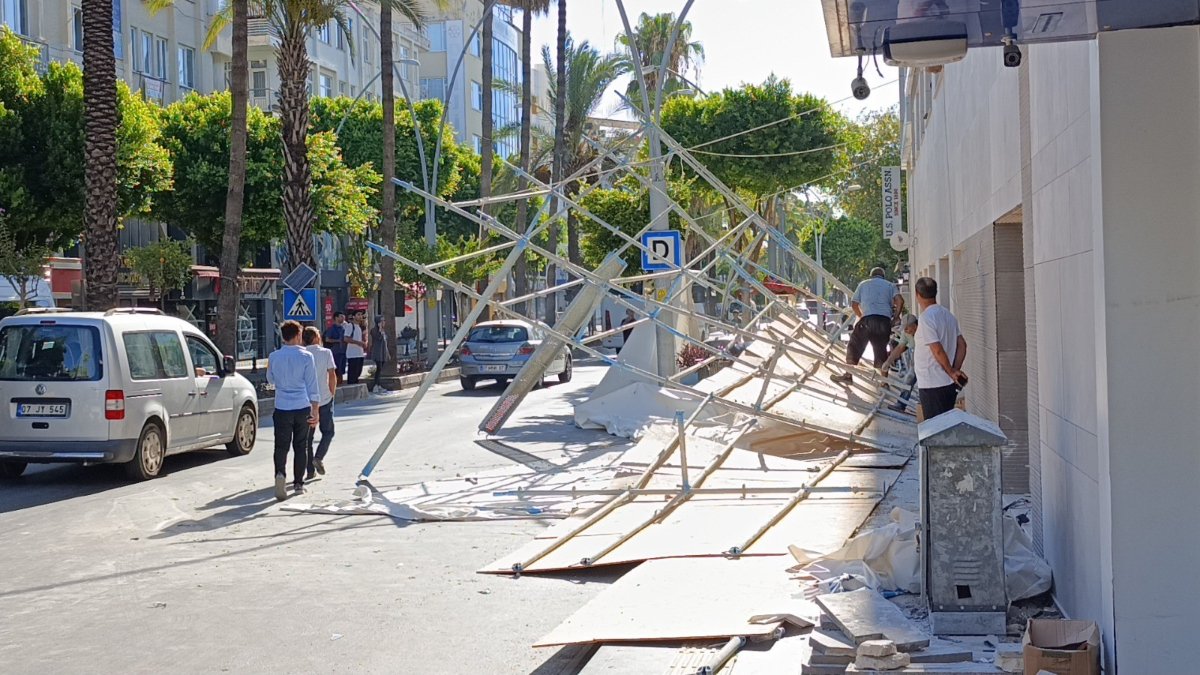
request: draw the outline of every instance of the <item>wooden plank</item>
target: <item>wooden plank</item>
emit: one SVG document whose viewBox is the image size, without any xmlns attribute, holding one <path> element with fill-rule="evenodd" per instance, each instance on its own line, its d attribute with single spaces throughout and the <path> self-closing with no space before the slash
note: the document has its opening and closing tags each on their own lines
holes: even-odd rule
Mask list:
<svg viewBox="0 0 1200 675">
<path fill-rule="evenodd" d="M 864 588 L 852 592 L 828 594 L 817 596 L 816 601 L 843 633 L 857 644 L 876 639 L 889 639 L 896 643 L 898 650 L 910 652 L 929 646 L 931 638 L 905 616 L 897 606 L 885 599 L 873 589 Z"/>
<path fill-rule="evenodd" d="M 533 646 L 540 647 L 601 642 L 671 641 L 726 638 L 736 636 L 763 638 L 771 635 L 781 625 L 777 622 L 760 624 L 750 623 L 751 616 L 785 614 L 815 618 L 816 607 L 802 597 L 801 586 L 786 573 L 787 563 L 779 558 L 749 558 L 735 559 L 707 558 L 650 561 L 631 571 L 583 607 Z M 717 594 L 708 591 L 724 587 L 732 592 Z"/>
</svg>

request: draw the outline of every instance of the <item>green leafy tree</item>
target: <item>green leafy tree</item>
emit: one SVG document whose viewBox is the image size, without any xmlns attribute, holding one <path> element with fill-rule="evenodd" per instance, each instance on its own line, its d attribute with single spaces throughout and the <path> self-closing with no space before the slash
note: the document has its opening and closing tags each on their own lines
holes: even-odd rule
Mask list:
<svg viewBox="0 0 1200 675">
<path fill-rule="evenodd" d="M 193 264 L 192 251 L 193 243 L 189 241 L 178 241 L 166 239 L 161 239 L 151 244 L 127 250 L 124 255 L 126 264 L 139 280 L 148 285 L 152 297 L 157 298 L 161 305 L 169 293 L 185 288 L 191 279 L 191 268 Z"/>
<path fill-rule="evenodd" d="M 845 216 L 830 219 L 822 244 L 823 267 L 852 289 L 869 275 L 870 269 L 883 263 L 878 256 L 878 240 L 882 241 L 878 226 L 863 220 Z M 811 256 L 815 256 L 815 237 L 820 228 L 824 227 L 824 221 L 806 215 L 799 229 L 799 240 L 802 251 Z"/>
<path fill-rule="evenodd" d="M 83 73 L 73 64 L 51 64 L 43 77 L 36 74 L 37 55 L 6 29 L 0 27 L 0 203 L 8 210 L 10 222 L 20 244 L 37 243 L 60 249 L 78 240 L 84 229 L 85 193 L 85 132 Z M 125 83 L 116 83 L 119 124 L 116 133 L 117 171 L 115 180 L 119 218 L 148 213 L 156 195 L 171 188 L 171 167 L 168 153 L 161 145 L 156 108 L 130 92 Z"/>
<path fill-rule="evenodd" d="M 0 209 L 0 275 L 10 283 L 16 291 L 18 298 L 16 310 L 25 308 L 34 290 L 32 283 L 43 275 L 46 259 L 51 253 L 48 247 L 34 243 L 20 243 L 16 234 L 8 224 L 6 214 Z"/>
<path fill-rule="evenodd" d="M 221 250 L 224 227 L 225 199 L 224 186 L 228 176 L 230 97 L 227 91 L 206 96 L 194 94 L 162 111 L 163 141 L 171 154 L 176 174 L 175 189 L 160 196 L 154 210 L 155 218 L 180 226 L 210 251 Z M 358 236 L 375 223 L 378 213 L 374 205 L 380 178 L 370 164 L 349 166 L 344 161 L 332 133 L 315 132 L 308 138 L 309 163 L 313 178 L 312 200 L 317 231 Z M 282 189 L 278 178 L 284 169 L 284 160 L 278 149 L 279 120 L 251 107 L 247 119 L 248 132 L 241 254 L 243 262 L 274 240 L 286 238 L 286 221 L 279 206 Z"/>
<path fill-rule="evenodd" d="M 831 173 L 838 161 L 844 121 L 823 99 L 809 94 L 794 94 L 789 80 L 772 77 L 760 85 L 746 85 L 701 98 L 674 97 L 665 103 L 662 115 L 663 126 L 669 135 L 693 152 L 694 156 L 727 185 L 750 195 L 764 208 L 775 193 L 821 179 Z M 763 127 L 748 133 L 741 133 L 757 127 Z"/>
<path fill-rule="evenodd" d="M 629 237 L 635 237 L 650 221 L 650 201 L 648 189 L 643 188 L 634 180 L 627 178 L 621 181 L 612 189 L 595 189 L 581 197 L 580 203 L 585 208 Z M 583 265 L 595 269 L 610 252 L 625 246 L 628 242 L 610 230 L 601 226 L 592 219 L 586 219 L 583 224 L 582 249 Z M 630 245 L 622 255 L 627 264 L 627 270 L 637 270 L 641 268 L 641 250 Z M 688 202 L 687 187 L 673 182 L 667 188 L 676 202 L 684 203 Z M 686 224 L 675 212 L 669 215 L 671 228 L 686 232 Z"/>
<path fill-rule="evenodd" d="M 907 259 L 907 253 L 894 251 L 883 237 L 882 226 L 883 215 L 882 200 L 882 166 L 900 166 L 900 121 L 895 107 L 885 110 L 867 111 L 848 125 L 846 135 L 847 143 L 844 154 L 846 183 L 860 185 L 862 189 L 854 192 L 844 192 L 834 195 L 839 209 L 851 217 L 873 225 L 872 239 L 874 264 L 883 266 L 890 274 L 899 262 Z M 905 209 L 906 201 L 902 195 L 900 208 Z"/>
</svg>

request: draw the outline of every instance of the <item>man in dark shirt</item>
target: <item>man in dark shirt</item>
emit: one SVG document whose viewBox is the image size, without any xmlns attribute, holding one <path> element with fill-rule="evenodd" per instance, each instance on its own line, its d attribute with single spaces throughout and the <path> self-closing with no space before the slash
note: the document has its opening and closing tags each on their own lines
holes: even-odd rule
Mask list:
<svg viewBox="0 0 1200 675">
<path fill-rule="evenodd" d="M 323 337 L 324 344 L 333 352 L 338 381 L 339 385 L 345 376 L 347 363 L 346 358 L 346 346 L 344 342 L 345 332 L 344 328 L 345 316 L 341 311 L 334 315 L 332 323 L 327 329 Z"/>
</svg>

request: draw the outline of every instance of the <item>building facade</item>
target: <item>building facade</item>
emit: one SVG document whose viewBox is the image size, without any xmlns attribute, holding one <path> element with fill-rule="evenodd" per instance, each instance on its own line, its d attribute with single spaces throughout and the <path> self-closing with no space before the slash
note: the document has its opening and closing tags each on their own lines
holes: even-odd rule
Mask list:
<svg viewBox="0 0 1200 675">
<path fill-rule="evenodd" d="M 475 29 L 483 15 L 484 3 L 480 0 L 457 0 L 445 11 L 435 12 L 426 23 L 424 31 L 428 39 L 428 48 L 420 57 L 420 99 L 434 98 L 446 102 L 447 118 L 455 133 L 456 140 L 480 153 L 482 146 L 482 103 L 483 99 L 481 46 L 479 34 Z M 500 132 L 519 124 L 521 108 L 519 89 L 521 78 L 521 31 L 513 22 L 513 9 L 503 5 L 495 5 L 493 27 L 493 122 L 495 153 L 507 158 L 518 152 L 519 134 Z M 502 87 L 501 82 L 509 83 L 512 87 Z"/>
<path fill-rule="evenodd" d="M 968 409 L 999 423 L 1011 440 L 1003 464 L 1005 489 L 1032 494 L 1035 542 L 1055 571 L 1054 597 L 1069 617 L 1097 620 L 1103 630 L 1106 673 L 1193 672 L 1193 660 L 1187 647 L 1191 626 L 1200 621 L 1200 583 L 1192 572 L 1200 565 L 1197 531 L 1200 419 L 1200 358 L 1192 344 L 1200 326 L 1200 270 L 1195 263 L 1200 235 L 1200 26 L 1187 26 L 1104 32 L 1093 40 L 1024 46 L 1024 64 L 1005 69 L 998 49 L 972 50 L 963 61 L 938 69 L 905 71 L 902 102 L 913 274 L 938 279 L 941 301 L 957 313 L 968 344 Z"/>
</svg>

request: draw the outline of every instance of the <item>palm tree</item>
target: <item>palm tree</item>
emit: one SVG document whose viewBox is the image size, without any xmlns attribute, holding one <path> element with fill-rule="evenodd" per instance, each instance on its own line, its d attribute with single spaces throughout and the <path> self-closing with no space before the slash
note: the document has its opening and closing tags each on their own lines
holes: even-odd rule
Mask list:
<svg viewBox="0 0 1200 675">
<path fill-rule="evenodd" d="M 551 184 L 556 187 L 563 176 L 563 164 L 565 160 L 565 97 L 560 96 L 555 102 L 555 128 L 554 157 Z M 558 0 L 557 61 L 558 65 L 556 83 L 557 91 L 562 92 L 567 89 L 566 55 L 569 38 L 567 27 L 567 0 Z M 555 208 L 552 212 L 554 219 L 549 229 L 549 249 L 556 254 L 560 233 Z M 546 303 L 546 323 L 552 325 L 556 323 L 557 311 L 555 294 L 549 294 Z M 556 266 L 552 263 L 547 266 L 546 278 L 548 287 L 552 285 L 555 278 Z"/>
<path fill-rule="evenodd" d="M 231 107 L 229 170 L 220 265 L 221 291 L 218 298 L 217 344 L 224 354 L 237 356 L 238 321 L 241 295 L 238 280 L 240 268 L 240 246 L 246 165 L 247 138 L 248 68 L 248 8 L 246 2 L 233 2 L 231 79 Z"/>
<path fill-rule="evenodd" d="M 509 4 L 522 11 L 522 40 L 521 51 L 522 63 L 520 139 L 520 168 L 526 173 L 531 169 L 532 119 L 532 91 L 531 84 L 532 46 L 531 42 L 532 19 L 535 14 L 546 14 L 549 10 L 551 0 L 509 0 Z M 527 265 L 525 259 L 522 255 L 514 265 L 515 289 L 516 296 L 524 296 L 528 291 Z M 517 228 L 520 233 L 524 234 L 528 226 L 528 199 L 520 199 L 517 204 Z M 517 180 L 517 192 L 523 192 L 529 183 L 522 173 Z M 519 308 L 522 313 L 526 310 L 523 305 Z"/>
<path fill-rule="evenodd" d="M 383 122 L 382 177 L 382 205 L 380 235 L 384 246 L 391 250 L 396 250 L 395 186 L 392 180 L 395 176 L 395 117 L 394 48 L 392 36 L 393 9 L 397 10 L 417 27 L 421 26 L 425 17 L 416 2 L 410 1 L 397 3 L 381 2 L 380 7 L 380 77 L 382 93 Z M 396 289 L 395 260 L 384 255 L 380 261 L 380 285 L 381 303 L 380 312 L 384 317 L 388 345 L 396 345 L 395 324 L 396 313 L 395 294 Z M 395 376 L 397 361 L 393 359 L 384 364 L 385 376 Z M 434 0 L 434 6 L 441 7 L 446 4 L 446 0 Z"/>
<path fill-rule="evenodd" d="M 84 33 L 83 76 L 84 92 L 85 204 L 84 265 L 87 282 L 85 302 L 89 309 L 109 309 L 117 304 L 117 273 L 120 266 L 118 247 L 117 133 L 120 117 L 117 99 L 116 71 L 112 28 L 113 4 L 108 0 L 86 0 L 82 5 L 82 18 Z"/>
<path fill-rule="evenodd" d="M 493 28 L 495 12 L 492 5 L 484 0 L 484 15 L 480 34 L 482 69 L 482 96 L 481 107 L 482 127 L 480 187 L 480 198 L 486 198 L 491 196 L 493 172 L 493 137 L 494 131 L 493 108 Z M 490 209 L 486 203 L 481 207 L 486 214 Z M 480 238 L 485 235 L 481 225 Z"/>
<path fill-rule="evenodd" d="M 658 71 L 678 17 L 673 13 L 664 13 L 653 15 L 642 13 L 634 33 L 634 42 L 640 62 L 634 65 L 630 56 L 630 67 L 640 69 L 643 73 L 648 89 L 647 95 L 653 99 L 658 85 Z M 667 72 L 663 87 L 664 95 L 684 87 L 688 71 L 698 72 L 698 64 L 703 60 L 705 53 L 701 43 L 692 41 L 692 25 L 690 21 L 683 21 L 667 62 Z M 635 76 L 627 87 L 627 98 L 636 104 L 640 100 L 639 81 Z M 627 55 L 631 53 L 629 36 L 619 35 L 616 42 L 625 49 Z"/>
</svg>

